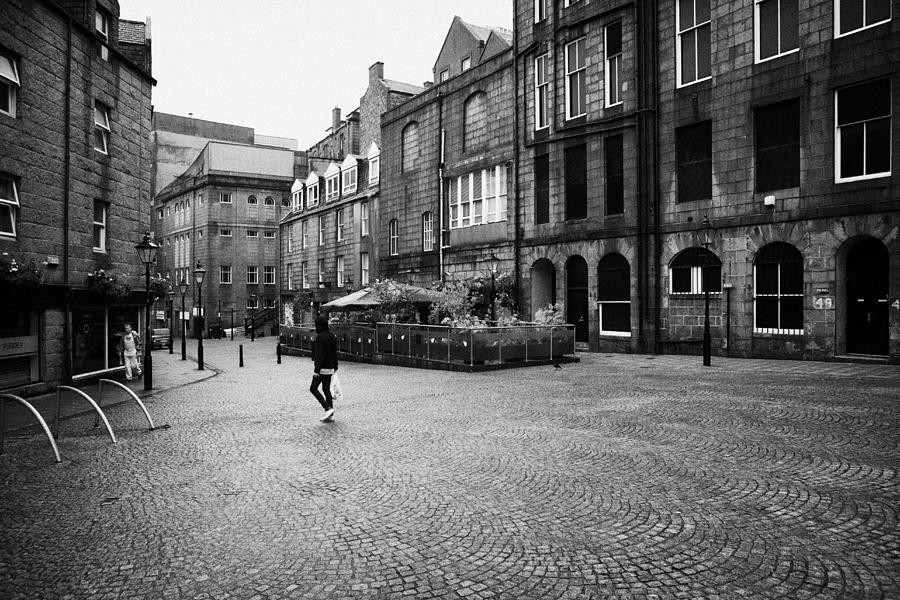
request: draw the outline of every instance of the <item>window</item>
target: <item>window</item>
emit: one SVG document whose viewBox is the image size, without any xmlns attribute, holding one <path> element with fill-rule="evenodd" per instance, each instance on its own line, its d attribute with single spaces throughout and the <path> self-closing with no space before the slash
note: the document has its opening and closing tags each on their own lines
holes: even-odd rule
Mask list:
<svg viewBox="0 0 900 600">
<path fill-rule="evenodd" d="M 485 93 L 479 91 L 471 95 L 464 103 L 463 130 L 463 152 L 470 151 L 481 146 L 486 142 L 488 137 L 487 124 L 487 98 Z"/>
<path fill-rule="evenodd" d="M 20 208 L 16 181 L 8 177 L 0 175 L 0 236 L 9 237 L 14 237 L 17 235 L 16 230 L 16 225 L 19 206 Z"/>
<path fill-rule="evenodd" d="M 258 309 L 258 299 L 255 295 L 251 295 L 246 298 L 246 309 Z"/>
<path fill-rule="evenodd" d="M 251 238 L 258 238 L 258 231 L 256 230 L 247 230 L 246 233 L 246 237 Z"/>
<path fill-rule="evenodd" d="M 293 263 L 287 263 L 285 266 L 285 272 L 287 279 L 287 290 L 294 290 L 293 275 Z"/>
<path fill-rule="evenodd" d="M 264 285 L 275 285 L 275 266 L 264 266 L 263 281 Z"/>
<path fill-rule="evenodd" d="M 755 24 L 756 28 L 755 39 L 756 58 L 757 62 L 767 60 L 797 50 L 799 45 L 798 20 L 799 9 L 797 0 L 756 0 L 755 5 L 756 15 Z"/>
<path fill-rule="evenodd" d="M 219 203 L 226 203 L 231 204 L 232 202 L 232 195 L 229 193 L 220 193 L 219 196 Z"/>
<path fill-rule="evenodd" d="M 369 253 L 365 252 L 360 254 L 360 286 L 369 285 L 369 273 L 370 269 L 369 262 Z"/>
<path fill-rule="evenodd" d="M 162 209 L 158 209 L 157 213 L 157 217 L 158 219 L 159 220 L 163 219 L 164 215 L 164 210 Z"/>
<path fill-rule="evenodd" d="M 246 284 L 258 284 L 258 266 L 246 266 Z"/>
<path fill-rule="evenodd" d="M 199 231 L 198 229 L 198 235 L 201 239 L 204 235 L 204 232 L 201 228 Z M 273 236 L 271 237 L 274 237 L 274 233 L 273 231 Z"/>
<path fill-rule="evenodd" d="M 544 129 L 549 126 L 549 116 L 548 112 L 550 88 L 549 79 L 549 55 L 546 54 L 535 58 L 535 113 L 534 117 L 536 130 Z"/>
<path fill-rule="evenodd" d="M 450 220 L 452 229 L 505 220 L 507 215 L 507 169 L 504 164 L 489 168 L 448 180 L 448 198 L 450 206 Z"/>
<path fill-rule="evenodd" d="M 339 175 L 336 175 L 326 178 L 326 193 L 325 200 L 328 202 L 338 199 L 340 196 Z"/>
<path fill-rule="evenodd" d="M 263 307 L 266 309 L 275 308 L 275 300 L 272 298 L 264 298 L 263 301 Z"/>
<path fill-rule="evenodd" d="M 324 215 L 320 215 L 318 218 L 319 231 L 318 236 L 318 245 L 325 245 L 326 229 L 326 223 Z"/>
<path fill-rule="evenodd" d="M 546 19 L 547 15 L 546 0 L 534 0 L 534 22 L 538 23 Z"/>
<path fill-rule="evenodd" d="M 232 269 L 231 265 L 220 265 L 220 284 L 232 284 Z"/>
<path fill-rule="evenodd" d="M 252 195 L 247 198 L 247 204 L 250 205 L 258 205 L 258 200 L 256 196 Z"/>
<path fill-rule="evenodd" d="M 283 198 L 281 202 L 282 209 L 283 208 L 291 208 L 291 201 L 285 198 Z M 297 193 L 298 197 L 298 201 L 299 199 L 299 193 Z"/>
<path fill-rule="evenodd" d="M 18 73 L 16 58 L 0 51 L 0 113 L 5 114 L 12 117 L 16 117 L 16 112 L 18 89 L 21 85 Z"/>
<path fill-rule="evenodd" d="M 344 274 L 345 262 L 343 256 L 336 256 L 336 281 L 337 287 L 344 287 Z"/>
<path fill-rule="evenodd" d="M 171 206 L 166 206 L 165 211 L 166 216 L 169 216 L 171 213 Z"/>
<path fill-rule="evenodd" d="M 398 222 L 396 219 L 392 219 L 389 223 L 389 251 L 390 255 L 399 255 L 399 237 Z"/>
<path fill-rule="evenodd" d="M 839 32 L 838 35 L 844 35 L 891 20 L 891 0 L 835 0 L 835 29 Z"/>
<path fill-rule="evenodd" d="M 677 27 L 678 36 L 677 55 L 678 85 L 684 86 L 710 77 L 711 72 L 710 63 L 710 26 L 711 22 L 709 0 L 678 0 Z"/>
<path fill-rule="evenodd" d="M 302 287 L 305 289 L 310 289 L 309 272 L 309 267 L 308 262 L 304 261 L 301 266 Z"/>
<path fill-rule="evenodd" d="M 269 196 L 265 198 L 264 203 L 265 206 L 275 206 L 275 200 L 273 197 Z"/>
<path fill-rule="evenodd" d="M 302 188 L 292 192 L 292 211 L 298 211 L 302 210 Z"/>
<path fill-rule="evenodd" d="M 107 236 L 108 204 L 99 200 L 94 200 L 93 207 L 93 250 L 97 252 L 107 252 Z"/>
<path fill-rule="evenodd" d="M 428 211 L 423 214 L 422 221 L 423 251 L 429 251 L 433 250 L 434 244 L 434 219 L 433 212 Z"/>
<path fill-rule="evenodd" d="M 105 154 L 108 154 L 109 148 L 110 126 L 109 121 L 109 109 L 100 103 L 95 101 L 94 112 L 94 132 L 93 141 L 95 149 Z"/>
<path fill-rule="evenodd" d="M 301 248 L 304 249 L 308 248 L 309 242 L 308 221 L 304 220 L 301 224 Z"/>
<path fill-rule="evenodd" d="M 712 152 L 711 121 L 701 123 L 680 128 L 676 130 L 678 194 L 676 202 L 684 202 L 696 200 L 708 199 L 712 198 Z"/>
<path fill-rule="evenodd" d="M 467 57 L 462 59 L 461 64 L 461 71 L 465 71 L 471 68 L 471 58 Z"/>
<path fill-rule="evenodd" d="M 418 138 L 418 124 L 414 122 L 409 124 L 403 129 L 402 136 L 402 146 L 401 171 L 406 171 L 414 168 L 419 155 Z"/>
<path fill-rule="evenodd" d="M 287 248 L 287 252 L 293 252 L 294 223 L 287 227 L 286 244 Z"/>
<path fill-rule="evenodd" d="M 325 287 L 321 284 L 323 284 L 325 280 L 325 259 L 317 259 L 317 274 L 318 280 L 317 280 L 321 287 Z"/>
<path fill-rule="evenodd" d="M 799 251 L 789 244 L 778 242 L 769 245 L 760 250 L 754 263 L 754 314 L 755 318 L 754 331 L 758 333 L 768 333 L 798 335 L 803 334 L 803 260 Z"/>
<path fill-rule="evenodd" d="M 352 167 L 342 172 L 342 186 L 344 194 L 347 195 L 355 193 L 357 188 L 357 177 L 358 171 L 357 167 Z"/>
<path fill-rule="evenodd" d="M 369 236 L 369 206 L 368 202 L 363 202 L 360 206 L 360 223 L 361 227 L 360 234 L 362 236 Z"/>
<path fill-rule="evenodd" d="M 267 239 L 275 239 L 276 235 L 274 230 L 265 230 L 264 233 L 264 237 Z M 202 231 L 201 234 L 202 236 Z"/>
<path fill-rule="evenodd" d="M 380 174 L 380 156 L 376 156 L 369 159 L 369 186 L 374 185 L 379 182 Z"/>
<path fill-rule="evenodd" d="M 203 196 L 202 194 L 198 194 L 197 199 L 198 197 L 198 202 L 201 206 L 203 203 Z"/>
<path fill-rule="evenodd" d="M 95 16 L 95 28 L 97 32 L 104 41 L 109 41 L 109 25 L 110 19 L 108 14 L 104 11 L 98 8 L 96 9 Z"/>
<path fill-rule="evenodd" d="M 344 230 L 345 226 L 344 219 L 344 209 L 339 209 L 336 213 L 336 240 L 341 242 L 344 238 Z"/>
<path fill-rule="evenodd" d="M 566 119 L 570 119 L 586 114 L 586 96 L 585 79 L 586 71 L 585 38 L 582 38 L 565 46 L 565 59 L 566 77 L 565 84 L 566 106 Z"/>
<path fill-rule="evenodd" d="M 693 247 L 680 252 L 673 260 L 670 266 L 669 277 L 669 293 L 674 295 L 685 294 L 700 294 L 706 291 L 717 293 L 721 293 L 721 262 L 715 254 L 704 248 L 698 247 Z M 703 287 L 708 286 L 708 290 Z"/>
<path fill-rule="evenodd" d="M 756 191 L 760 192 L 795 187 L 800 185 L 800 139 L 799 124 L 800 120 L 799 101 L 795 99 L 759 108 L 755 112 L 756 178 Z"/>
<path fill-rule="evenodd" d="M 586 177 L 587 167 L 586 146 L 582 144 L 565 149 L 564 155 L 565 165 L 565 216 L 566 220 L 582 219 L 587 218 L 587 184 Z"/>
<path fill-rule="evenodd" d="M 631 332 L 630 309 L 630 267 L 627 261 L 621 254 L 613 253 L 605 256 L 598 264 L 598 296 L 600 335 L 629 336 Z"/>
<path fill-rule="evenodd" d="M 890 175 L 891 149 L 891 100 L 890 79 L 882 79 L 836 90 L 836 118 L 837 130 L 835 138 L 835 153 L 837 181 L 849 181 Z"/>
<path fill-rule="evenodd" d="M 605 152 L 606 187 L 606 215 L 612 215 L 622 214 L 624 210 L 624 174 L 623 135 L 614 135 L 606 138 L 604 142 Z"/>
<path fill-rule="evenodd" d="M 621 65 L 623 48 L 622 31 L 622 21 L 617 21 L 605 27 L 606 68 L 605 72 L 606 106 L 609 107 L 622 103 Z"/>
<path fill-rule="evenodd" d="M 232 237 L 232 230 L 230 229 L 219 229 L 219 236 L 222 237 Z"/>
<path fill-rule="evenodd" d="M 319 185 L 317 181 L 315 184 L 310 185 L 308 180 L 306 190 L 306 207 L 309 208 L 314 207 L 318 205 L 319 193 Z"/>
<path fill-rule="evenodd" d="M 568 7 L 578 2 L 580 0 L 565 0 L 564 5 L 566 7 Z"/>
<path fill-rule="evenodd" d="M 449 69 L 445 69 L 440 72 L 440 76 L 439 81 L 442 82 L 447 81 L 449 78 Z"/>
<path fill-rule="evenodd" d="M 550 206 L 549 189 L 550 185 L 549 162 L 549 155 L 541 155 L 535 157 L 534 161 L 535 183 L 535 222 L 538 224 L 549 223 Z"/>
</svg>

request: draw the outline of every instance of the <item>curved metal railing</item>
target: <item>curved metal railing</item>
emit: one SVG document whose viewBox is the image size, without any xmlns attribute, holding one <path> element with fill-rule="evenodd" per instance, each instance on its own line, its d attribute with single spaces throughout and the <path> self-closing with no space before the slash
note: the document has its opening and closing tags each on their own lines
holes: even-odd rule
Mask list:
<svg viewBox="0 0 900 600">
<path fill-rule="evenodd" d="M 57 464 L 61 462 L 60 455 L 57 446 L 46 422 L 37 410 L 29 403 L 22 398 L 11 394 L 0 394 L 0 454 L 4 454 L 3 446 L 5 435 L 5 405 L 7 399 L 15 400 L 27 408 L 37 419 L 51 444 Z"/>
<path fill-rule="evenodd" d="M 155 426 L 151 417 L 143 402 L 141 400 L 133 390 L 120 382 L 109 379 L 99 379 L 99 393 L 98 404 L 102 406 L 103 394 L 103 388 L 104 384 L 112 385 L 120 388 L 126 391 L 138 404 L 145 415 L 149 423 L 149 429 L 154 430 Z M 95 427 L 98 424 L 95 420 Z"/>
<path fill-rule="evenodd" d="M 89 402 L 94 408 L 102 419 L 111 438 L 113 444 L 118 443 L 115 436 L 104 413 L 93 399 L 86 393 L 72 386 L 60 385 L 56 389 L 57 400 L 56 413 L 54 425 L 54 435 L 58 440 L 59 434 L 60 408 L 60 397 L 61 391 L 71 391 L 81 396 Z"/>
</svg>

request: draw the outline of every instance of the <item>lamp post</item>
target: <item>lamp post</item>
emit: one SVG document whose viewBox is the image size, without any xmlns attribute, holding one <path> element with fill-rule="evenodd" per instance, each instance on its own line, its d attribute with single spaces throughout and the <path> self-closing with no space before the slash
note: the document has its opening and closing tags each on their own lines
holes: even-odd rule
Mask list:
<svg viewBox="0 0 900 600">
<path fill-rule="evenodd" d="M 257 294 L 250 294 L 251 304 L 250 310 L 251 326 L 251 341 L 255 341 L 255 321 L 256 303 L 258 298 Z"/>
<path fill-rule="evenodd" d="M 181 296 L 181 312 L 179 317 L 179 321 L 181 325 L 181 353 L 182 357 L 181 360 L 186 360 L 186 333 L 184 317 L 185 305 L 185 295 L 189 285 L 183 277 L 181 281 L 178 285 Z"/>
<path fill-rule="evenodd" d="M 167 314 L 169 321 L 169 354 L 173 354 L 173 325 L 174 325 L 172 317 L 174 300 L 173 295 L 173 289 L 170 282 L 167 289 Z"/>
<path fill-rule="evenodd" d="M 146 298 L 145 321 L 144 356 L 144 390 L 151 390 L 153 386 L 152 381 L 152 339 L 151 314 L 153 298 L 153 294 L 150 286 L 150 266 L 154 261 L 159 246 L 150 239 L 149 231 L 144 236 L 142 241 L 135 246 L 141 261 L 145 267 L 145 278 Z"/>
<path fill-rule="evenodd" d="M 206 271 L 201 265 L 199 259 L 193 272 L 198 288 L 198 315 L 199 319 L 198 336 L 198 370 L 204 370 L 203 343 L 203 322 L 202 285 Z"/>
<path fill-rule="evenodd" d="M 704 312 L 703 349 L 703 366 L 711 366 L 711 340 L 709 316 L 709 283 L 707 279 L 709 260 L 709 249 L 712 239 L 712 234 L 713 228 L 706 214 L 701 224 L 703 228 L 703 243 L 705 250 L 703 260 L 701 279 L 704 293 L 704 303 L 705 307 Z"/>
<path fill-rule="evenodd" d="M 491 273 L 491 288 L 490 297 L 491 319 L 492 321 L 496 321 L 495 306 L 495 276 L 497 268 L 499 264 L 499 258 L 495 256 L 493 252 L 491 252 L 486 260 L 489 269 Z"/>
</svg>

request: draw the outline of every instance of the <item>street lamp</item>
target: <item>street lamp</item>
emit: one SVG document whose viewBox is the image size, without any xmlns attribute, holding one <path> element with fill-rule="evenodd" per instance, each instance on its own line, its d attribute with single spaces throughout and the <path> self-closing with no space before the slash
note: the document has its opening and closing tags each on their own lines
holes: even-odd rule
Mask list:
<svg viewBox="0 0 900 600">
<path fill-rule="evenodd" d="M 711 341 L 709 315 L 709 284 L 708 280 L 709 252 L 709 247 L 711 243 L 714 229 L 709 220 L 706 214 L 701 224 L 703 228 L 703 244 L 705 249 L 703 260 L 701 279 L 704 293 L 704 303 L 705 307 L 704 314 L 703 349 L 703 366 L 711 366 Z"/>
<path fill-rule="evenodd" d="M 250 294 L 251 305 L 250 307 L 251 329 L 251 341 L 255 341 L 255 320 L 256 304 L 258 296 L 255 294 Z"/>
<path fill-rule="evenodd" d="M 181 314 L 180 312 L 179 320 L 182 326 L 181 351 L 182 356 L 181 360 L 186 360 L 186 336 L 184 316 L 185 306 L 185 295 L 189 285 L 186 279 L 182 278 L 181 282 L 178 285 L 181 295 Z"/>
<path fill-rule="evenodd" d="M 174 292 L 171 283 L 169 283 L 167 289 L 167 296 L 166 300 L 167 316 L 169 320 L 169 354 L 173 354 L 173 326 L 174 324 L 172 318 L 174 299 L 172 297 Z"/>
<path fill-rule="evenodd" d="M 495 306 L 495 274 L 501 260 L 491 252 L 485 262 L 490 270 L 491 274 L 491 289 L 490 296 L 491 318 L 492 321 L 496 321 Z"/>
<path fill-rule="evenodd" d="M 193 272 L 195 280 L 198 286 L 198 321 L 199 325 L 198 330 L 198 370 L 204 370 L 203 343 L 203 314 L 202 291 L 202 286 L 206 271 L 201 265 L 199 259 Z"/>
<path fill-rule="evenodd" d="M 159 246 L 150 239 L 149 231 L 144 236 L 142 241 L 135 246 L 141 261 L 145 267 L 146 310 L 145 315 L 144 362 L 144 390 L 152 390 L 152 343 L 151 312 L 153 299 L 153 295 L 150 285 L 150 266 L 155 260 L 156 254 Z"/>
</svg>

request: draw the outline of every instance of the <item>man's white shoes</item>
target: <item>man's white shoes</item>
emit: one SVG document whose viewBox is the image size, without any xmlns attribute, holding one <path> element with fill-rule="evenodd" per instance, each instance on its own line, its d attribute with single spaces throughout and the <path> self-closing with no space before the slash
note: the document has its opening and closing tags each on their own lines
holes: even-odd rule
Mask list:
<svg viewBox="0 0 900 600">
<path fill-rule="evenodd" d="M 326 422 L 332 420 L 332 417 L 334 413 L 334 408 L 331 408 L 326 411 L 324 416 L 320 418 L 320 421 Z"/>
</svg>

